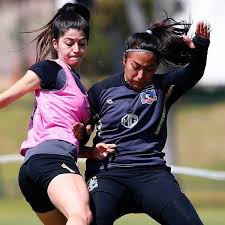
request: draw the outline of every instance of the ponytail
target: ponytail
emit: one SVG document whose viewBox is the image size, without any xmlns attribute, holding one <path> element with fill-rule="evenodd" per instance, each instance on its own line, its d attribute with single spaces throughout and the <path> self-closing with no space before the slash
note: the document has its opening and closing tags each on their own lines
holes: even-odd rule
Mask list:
<svg viewBox="0 0 225 225">
<path fill-rule="evenodd" d="M 37 41 L 36 46 L 36 62 L 40 61 L 46 58 L 50 53 L 52 58 L 57 59 L 57 53 L 52 45 L 52 40 L 57 39 L 62 36 L 65 32 L 71 28 L 80 30 L 84 32 L 88 41 L 89 37 L 90 28 L 89 26 L 90 14 L 89 10 L 85 7 L 79 4 L 70 3 L 66 3 L 63 7 L 59 9 L 52 19 L 44 26 L 38 29 L 26 33 L 41 32 L 37 37 L 32 40 L 32 42 Z"/>
<path fill-rule="evenodd" d="M 180 66 L 184 65 L 188 63 L 190 58 L 190 49 L 186 43 L 183 39 L 182 35 L 184 34 L 186 35 L 190 29 L 191 23 L 183 21 L 178 22 L 171 18 L 167 17 L 167 18 L 160 22 L 152 25 L 144 32 L 140 33 L 136 33 L 128 37 L 126 44 L 125 51 L 125 56 L 129 49 L 140 49 L 154 53 L 156 55 L 158 62 L 163 64 L 167 66 Z"/>
<path fill-rule="evenodd" d="M 183 39 L 183 35 L 187 35 L 191 25 L 192 24 L 184 21 L 176 22 L 173 18 L 169 18 L 167 17 L 166 19 L 159 23 L 153 24 L 153 25 L 149 27 L 152 31 L 152 35 L 156 37 L 159 41 L 161 45 L 159 50 L 160 58 L 161 63 L 167 66 L 173 65 L 174 66 L 180 66 L 184 65 L 188 63 L 190 59 L 190 49 L 187 44 Z"/>
</svg>

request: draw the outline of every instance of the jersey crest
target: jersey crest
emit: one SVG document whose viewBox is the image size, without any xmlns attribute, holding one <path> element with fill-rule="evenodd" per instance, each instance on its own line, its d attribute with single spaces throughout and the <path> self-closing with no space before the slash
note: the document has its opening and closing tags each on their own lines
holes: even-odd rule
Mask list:
<svg viewBox="0 0 225 225">
<path fill-rule="evenodd" d="M 141 95 L 141 100 L 142 104 L 151 104 L 155 101 L 157 101 L 157 98 L 156 91 L 153 89 L 148 90 L 150 89 L 146 90 L 142 92 L 141 91 L 140 97 Z"/>
</svg>

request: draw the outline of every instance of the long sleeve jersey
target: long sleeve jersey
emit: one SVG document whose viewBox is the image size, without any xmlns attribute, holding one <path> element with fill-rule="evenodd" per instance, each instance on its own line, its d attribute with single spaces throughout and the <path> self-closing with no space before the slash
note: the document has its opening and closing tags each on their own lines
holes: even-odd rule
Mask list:
<svg viewBox="0 0 225 225">
<path fill-rule="evenodd" d="M 189 64 L 180 68 L 175 68 L 169 72 L 164 74 L 155 74 L 149 86 L 140 91 L 134 90 L 124 79 L 124 73 L 122 72 L 97 83 L 89 90 L 88 94 L 92 115 L 98 118 L 97 128 L 97 132 L 94 142 L 115 143 L 117 146 L 115 154 L 104 161 L 87 159 L 87 172 L 95 171 L 104 168 L 121 167 L 152 166 L 165 165 L 164 154 L 163 149 L 165 145 L 167 136 L 167 116 L 170 108 L 183 94 L 194 86 L 203 76 L 206 63 L 209 40 L 203 39 L 199 37 L 195 37 L 193 41 L 196 47 L 192 51 Z"/>
</svg>

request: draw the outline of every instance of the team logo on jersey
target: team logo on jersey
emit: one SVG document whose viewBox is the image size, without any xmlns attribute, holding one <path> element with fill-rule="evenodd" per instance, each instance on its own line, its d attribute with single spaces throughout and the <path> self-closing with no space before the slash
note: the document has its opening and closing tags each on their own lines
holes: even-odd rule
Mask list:
<svg viewBox="0 0 225 225">
<path fill-rule="evenodd" d="M 157 101 L 157 97 L 156 92 L 154 89 L 149 89 L 151 90 L 146 90 L 142 92 L 141 91 L 140 97 L 141 95 L 141 100 L 142 104 L 151 104 L 155 101 Z"/>
<path fill-rule="evenodd" d="M 97 178 L 95 175 L 94 177 L 90 178 L 87 183 L 87 185 L 89 192 L 90 192 L 97 187 L 98 187 L 98 183 Z"/>
<path fill-rule="evenodd" d="M 127 128 L 131 128 L 135 126 L 138 122 L 138 116 L 134 114 L 129 114 L 125 115 L 123 118 L 122 116 L 121 123 L 122 125 Z"/>
<path fill-rule="evenodd" d="M 111 105 L 112 103 L 113 105 L 113 100 L 112 99 L 108 99 L 107 98 L 106 103 Z"/>
</svg>

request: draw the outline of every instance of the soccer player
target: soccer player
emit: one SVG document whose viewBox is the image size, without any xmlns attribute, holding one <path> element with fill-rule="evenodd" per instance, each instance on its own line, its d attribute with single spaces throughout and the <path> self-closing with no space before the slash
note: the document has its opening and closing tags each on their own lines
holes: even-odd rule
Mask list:
<svg viewBox="0 0 225 225">
<path fill-rule="evenodd" d="M 182 191 L 178 183 L 166 163 L 163 150 L 167 136 L 167 116 L 171 107 L 179 98 L 196 85 L 203 75 L 206 64 L 208 45 L 209 47 L 210 30 L 208 24 L 202 21 L 197 23 L 195 35 L 193 39 L 186 36 L 191 24 L 183 21 L 178 22 L 171 18 L 166 19 L 149 27 L 145 32 L 133 34 L 128 38 L 123 58 L 124 71 L 97 83 L 88 92 L 91 111 L 96 120 L 97 126 L 97 132 L 94 142 L 116 143 L 116 152 L 104 160 L 87 159 L 86 176 L 89 190 L 91 195 L 93 215 L 94 215 L 93 225 L 111 225 L 119 216 L 129 212 L 139 212 L 147 214 L 159 223 L 165 225 L 202 225 L 200 218 L 189 200 Z M 158 74 L 157 69 L 161 63 L 172 67 L 170 71 L 164 74 Z M 129 196 L 130 200 L 126 202 Z"/>
<path fill-rule="evenodd" d="M 89 120 L 90 114 L 86 92 L 80 81 L 80 77 L 77 71 L 86 53 L 89 36 L 89 19 L 90 15 L 88 9 L 80 5 L 71 3 L 67 3 L 61 8 L 57 12 L 51 20 L 44 27 L 40 29 L 41 33 L 37 37 L 37 63 L 33 64 L 23 77 L 7 90 L 0 94 L 0 109 L 7 106 L 26 94 L 31 92 L 35 92 L 35 105 L 29 126 L 28 137 L 22 144 L 21 149 L 21 153 L 24 157 L 24 162 L 20 169 L 19 178 L 19 184 L 22 192 L 27 201 L 44 225 L 86 225 L 90 224 L 92 218 L 92 214 L 89 207 L 89 195 L 86 184 L 80 173 L 76 163 L 78 155 L 88 156 L 86 152 L 79 151 L 79 141 L 74 137 L 72 129 L 77 122 L 85 123 Z M 104 158 L 112 149 L 114 145 L 110 145 L 99 143 L 90 154 L 89 157 Z M 49 53 L 51 54 L 51 59 L 46 59 Z"/>
</svg>

